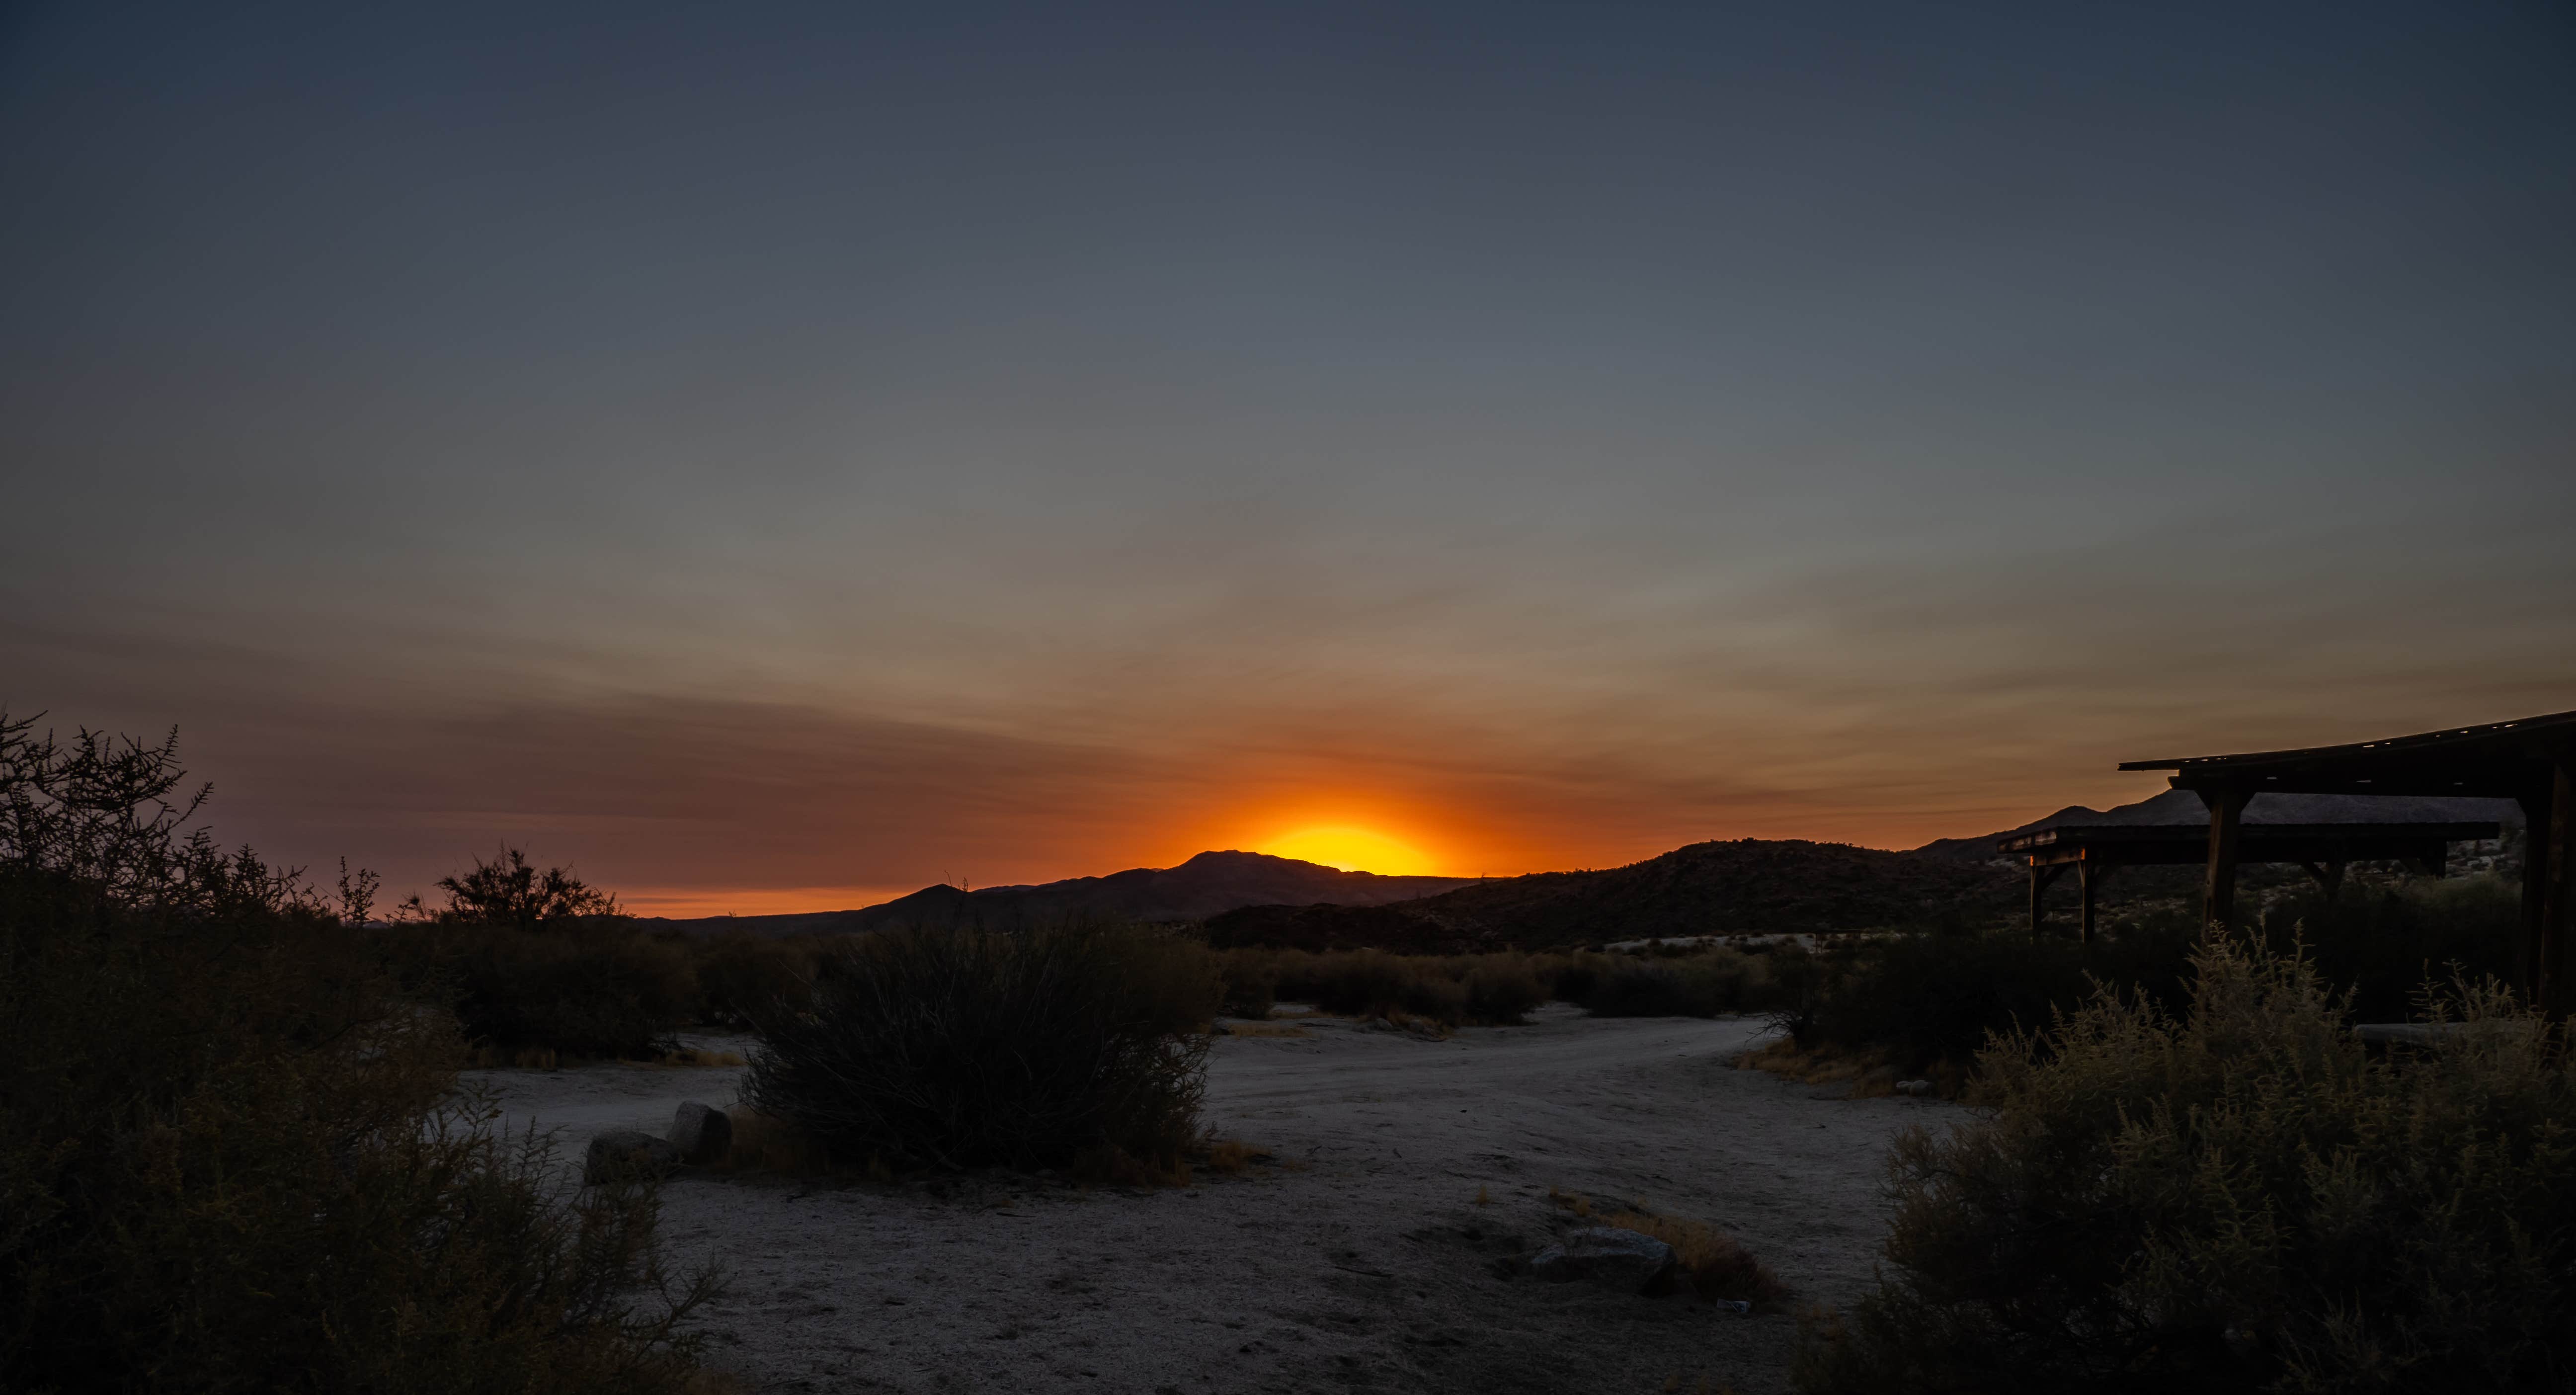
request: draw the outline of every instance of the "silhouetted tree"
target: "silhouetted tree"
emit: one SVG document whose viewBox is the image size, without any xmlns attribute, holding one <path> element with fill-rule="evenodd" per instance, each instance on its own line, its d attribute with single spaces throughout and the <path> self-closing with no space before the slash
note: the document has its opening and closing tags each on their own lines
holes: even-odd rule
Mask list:
<svg viewBox="0 0 2576 1395">
<path fill-rule="evenodd" d="M 562 867 L 536 868 L 521 849 L 505 848 L 501 857 L 487 862 L 478 858 L 473 868 L 461 876 L 442 877 L 435 885 L 447 895 L 447 906 L 429 913 L 418 895 L 408 898 L 403 907 L 413 915 L 446 921 L 510 926 L 533 931 L 558 923 L 622 915 L 614 895 L 591 887 Z"/>
</svg>

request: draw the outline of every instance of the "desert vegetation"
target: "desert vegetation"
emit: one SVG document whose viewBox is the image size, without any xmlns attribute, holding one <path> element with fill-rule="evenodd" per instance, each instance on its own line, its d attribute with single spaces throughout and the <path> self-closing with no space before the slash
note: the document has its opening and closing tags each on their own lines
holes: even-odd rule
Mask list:
<svg viewBox="0 0 2576 1395">
<path fill-rule="evenodd" d="M 1183 1175 L 1198 1134 L 1198 1112 L 1210 1026 L 1226 990 L 1216 957 L 1191 939 L 1140 927 L 1073 922 L 1009 932 L 978 929 L 898 930 L 844 940 L 826 951 L 803 1009 L 762 1014 L 744 1092 L 746 1105 L 790 1128 L 840 1165 L 896 1170 L 973 1168 L 1064 1169 L 1103 1179 L 1157 1179 Z"/>
<path fill-rule="evenodd" d="M 1925 1076 L 1951 1084 L 1962 1081 L 1991 1035 L 2042 1028 L 2057 1014 L 2084 1006 L 2105 986 L 2173 1012 L 2188 1003 L 2200 931 L 2193 915 L 2163 908 L 2113 922 L 2092 945 L 2006 926 L 1856 938 L 1810 957 L 1776 958 L 1769 988 L 1788 1036 L 1771 1053 L 1773 1060 L 1830 1059 L 1851 1066 L 1876 1066 L 1881 1076 Z M 2308 889 L 2277 898 L 2239 932 L 2276 953 L 2301 953 L 2323 982 L 2351 995 L 2350 1008 L 2362 1021 L 2404 1021 L 2428 978 L 2516 976 L 2519 890 L 2494 874 L 2446 880 L 2401 879 L 2348 885 L 2333 899 Z"/>
<path fill-rule="evenodd" d="M 590 1058 L 670 1059 L 674 1033 L 690 1025 L 744 1031 L 764 1012 L 802 1008 L 827 942 L 816 938 L 770 938 L 739 932 L 699 937 L 647 930 L 622 911 L 612 894 L 589 885 L 565 867 L 537 867 L 520 848 L 504 848 L 493 858 L 438 882 L 444 902 L 430 905 L 415 895 L 369 930 L 410 993 L 452 1010 L 479 1059 L 499 1063 Z"/>
<path fill-rule="evenodd" d="M 483 1112 L 456 1092 L 461 1040 L 454 1019 L 405 999 L 374 945 L 359 931 L 371 880 L 351 875 L 335 905 L 293 873 L 183 831 L 206 794 L 186 787 L 174 740 L 149 745 L 82 732 L 66 745 L 0 716 L 0 1373 L 11 1390 L 649 1391 L 682 1389 L 693 1377 L 692 1342 L 678 1327 L 708 1288 L 663 1274 L 653 1236 L 659 1198 L 649 1185 L 558 1192 L 536 1143 L 495 1137 Z"/>
<path fill-rule="evenodd" d="M 2043 1031 L 2013 1032 L 1986 1047 L 1970 1097 L 1985 1112 L 1945 1135 L 1917 1129 L 1900 1137 L 1891 1165 L 1899 1199 L 1880 1286 L 1848 1314 L 1811 1327 L 1797 1378 L 1808 1391 L 2562 1389 L 2576 1350 L 2565 1316 L 2576 1274 L 2576 1071 L 2557 1034 L 2488 980 L 2455 980 L 2423 990 L 2419 1010 L 2455 1027 L 2434 1045 L 2376 1058 L 2348 1028 L 2352 1001 L 2310 959 L 2260 941 L 2215 937 L 2195 947 L 2185 1002 L 2169 1010 L 2148 994 L 2104 988 Z"/>
<path fill-rule="evenodd" d="M 1221 953 L 1225 1011 L 1236 1016 L 1263 1017 L 1275 1001 L 1305 1002 L 1329 1013 L 1367 1017 L 1398 1015 L 1446 1026 L 1523 1024 L 1529 1012 L 1550 1001 L 1574 1002 L 1599 1016 L 1709 1016 L 1769 1008 L 1779 979 L 1773 955 L 1718 947 L 1657 956 L 1586 952 L 1527 954 L 1509 951 L 1461 955 L 1407 955 L 1372 949 L 1318 952 L 1292 949 L 1237 948 Z"/>
</svg>

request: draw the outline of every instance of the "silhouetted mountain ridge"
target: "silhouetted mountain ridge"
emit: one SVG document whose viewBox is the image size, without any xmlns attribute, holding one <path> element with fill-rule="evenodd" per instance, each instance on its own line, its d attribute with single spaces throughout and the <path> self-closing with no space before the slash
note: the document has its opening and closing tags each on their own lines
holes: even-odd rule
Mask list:
<svg viewBox="0 0 2576 1395">
<path fill-rule="evenodd" d="M 1744 839 L 1693 844 L 1628 866 L 1596 871 L 1542 873 L 1481 883 L 1418 900 L 1379 906 L 1257 906 L 1213 915 L 1206 921 L 1210 942 L 1220 947 L 1261 944 L 1316 949 L 1366 946 L 1425 953 L 1554 948 L 1619 939 L 1746 933 L 1839 931 L 1918 923 L 1932 918 L 2007 910 L 2020 883 L 2000 869 L 1843 844 Z"/>
<path fill-rule="evenodd" d="M 1171 868 L 1142 868 L 1046 883 L 996 886 L 968 891 L 941 883 L 865 909 L 784 916 L 713 917 L 661 922 L 670 927 L 703 934 L 738 928 L 760 933 L 845 933 L 900 926 L 941 927 L 971 923 L 1008 926 L 1090 915 L 1159 922 L 1195 921 L 1244 906 L 1270 903 L 1372 905 L 1413 899 L 1470 884 L 1474 879 L 1391 875 L 1342 870 L 1310 862 L 1241 850 L 1204 851 Z"/>
</svg>

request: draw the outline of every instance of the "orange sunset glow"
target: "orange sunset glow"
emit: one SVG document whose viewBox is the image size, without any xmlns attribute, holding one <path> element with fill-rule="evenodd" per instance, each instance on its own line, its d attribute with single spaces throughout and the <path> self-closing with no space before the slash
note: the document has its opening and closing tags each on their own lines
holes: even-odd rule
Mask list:
<svg viewBox="0 0 2576 1395">
<path fill-rule="evenodd" d="M 1364 871 L 1387 875 L 1433 875 L 1441 871 L 1426 854 L 1402 840 L 1371 828 L 1343 825 L 1303 827 L 1258 844 L 1253 851 L 1322 864 L 1347 871 Z"/>
</svg>

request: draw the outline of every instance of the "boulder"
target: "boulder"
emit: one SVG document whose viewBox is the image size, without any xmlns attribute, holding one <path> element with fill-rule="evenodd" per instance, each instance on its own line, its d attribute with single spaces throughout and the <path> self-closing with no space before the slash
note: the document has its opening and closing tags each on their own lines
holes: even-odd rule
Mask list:
<svg viewBox="0 0 2576 1395">
<path fill-rule="evenodd" d="M 590 1141 L 585 1158 L 584 1183 L 592 1184 L 663 1176 L 680 1161 L 678 1153 L 668 1141 L 636 1130 L 611 1130 L 598 1134 Z"/>
<path fill-rule="evenodd" d="M 722 1159 L 731 1145 L 732 1123 L 724 1112 L 690 1100 L 679 1105 L 667 1139 L 681 1162 L 691 1166 L 707 1166 Z"/>
<path fill-rule="evenodd" d="M 1611 1226 L 1570 1231 L 1560 1242 L 1540 1250 L 1529 1262 L 1530 1273 L 1557 1282 L 1584 1280 L 1626 1292 L 1643 1293 L 1660 1289 L 1669 1281 L 1677 1265 L 1676 1253 L 1665 1242 L 1637 1232 Z"/>
</svg>

